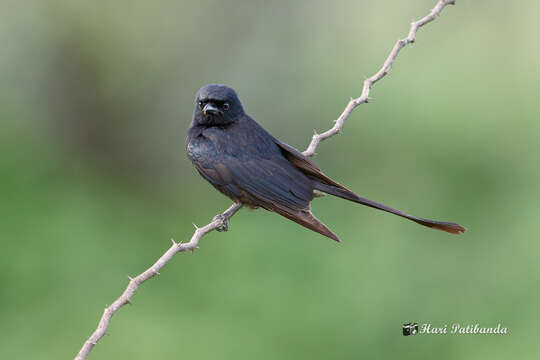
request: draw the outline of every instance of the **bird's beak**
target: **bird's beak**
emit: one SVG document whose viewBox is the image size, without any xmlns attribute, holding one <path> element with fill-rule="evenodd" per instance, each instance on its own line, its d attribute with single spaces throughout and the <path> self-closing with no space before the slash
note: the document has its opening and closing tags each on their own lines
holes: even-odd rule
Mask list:
<svg viewBox="0 0 540 360">
<path fill-rule="evenodd" d="M 212 115 L 216 115 L 221 114 L 221 111 L 211 103 L 207 103 L 204 107 L 202 111 L 205 116 Z"/>
</svg>

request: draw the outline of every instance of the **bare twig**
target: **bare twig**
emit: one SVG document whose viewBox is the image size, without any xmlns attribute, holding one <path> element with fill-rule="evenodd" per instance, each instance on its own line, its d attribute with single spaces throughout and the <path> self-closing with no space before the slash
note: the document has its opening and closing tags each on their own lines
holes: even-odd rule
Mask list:
<svg viewBox="0 0 540 360">
<path fill-rule="evenodd" d="M 367 103 L 369 99 L 369 94 L 372 86 L 386 75 L 389 71 L 400 50 L 408 44 L 415 42 L 416 33 L 419 28 L 436 19 L 444 7 L 450 4 L 454 5 L 456 0 L 439 0 L 435 6 L 428 15 L 417 21 L 412 22 L 409 32 L 407 37 L 397 41 L 379 71 L 370 77 L 364 80 L 361 96 L 357 98 L 351 98 L 342 113 L 335 122 L 334 126 L 328 130 L 320 134 L 315 133 L 308 147 L 303 153 L 305 156 L 312 156 L 316 154 L 316 149 L 320 142 L 333 136 L 341 131 L 345 122 L 353 110 L 359 105 L 363 103 Z"/>
<path fill-rule="evenodd" d="M 131 299 L 139 285 L 153 277 L 169 262 L 176 253 L 186 251 L 193 251 L 198 249 L 198 244 L 202 237 L 213 230 L 226 231 L 228 227 L 228 221 L 243 205 L 235 203 L 224 212 L 215 216 L 212 222 L 202 227 L 197 227 L 189 242 L 185 243 L 177 243 L 172 239 L 172 246 L 148 269 L 134 278 L 129 277 L 129 284 L 120 297 L 115 300 L 112 304 L 106 307 L 96 329 L 84 344 L 74 360 L 84 360 L 92 349 L 105 334 L 111 319 L 115 312 L 124 305 L 131 303 Z M 387 74 L 399 52 L 404 46 L 415 41 L 415 36 L 418 29 L 436 18 L 447 4 L 454 4 L 456 0 L 439 0 L 435 6 L 428 15 L 421 19 L 412 23 L 407 37 L 397 41 L 380 70 L 372 76 L 364 80 L 361 96 L 357 98 L 351 98 L 344 110 L 337 120 L 332 128 L 320 134 L 315 133 L 310 144 L 304 152 L 305 156 L 313 156 L 318 145 L 322 141 L 340 132 L 347 118 L 356 107 L 362 103 L 368 102 L 370 90 L 374 83 L 381 79 Z"/>
</svg>

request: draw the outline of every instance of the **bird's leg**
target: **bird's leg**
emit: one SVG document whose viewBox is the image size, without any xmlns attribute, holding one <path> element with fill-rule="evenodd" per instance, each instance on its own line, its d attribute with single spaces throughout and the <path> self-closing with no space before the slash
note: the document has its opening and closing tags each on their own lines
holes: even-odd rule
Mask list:
<svg viewBox="0 0 540 360">
<path fill-rule="evenodd" d="M 220 223 L 216 229 L 219 232 L 228 231 L 228 227 L 229 223 L 228 219 L 223 213 L 215 216 L 214 217 L 212 220 L 213 221 L 218 220 Z"/>
<path fill-rule="evenodd" d="M 236 202 L 227 209 L 227 210 L 222 213 L 215 216 L 212 220 L 213 221 L 219 221 L 219 223 L 216 229 L 218 232 L 227 231 L 228 231 L 229 219 L 242 207 L 242 203 Z"/>
</svg>

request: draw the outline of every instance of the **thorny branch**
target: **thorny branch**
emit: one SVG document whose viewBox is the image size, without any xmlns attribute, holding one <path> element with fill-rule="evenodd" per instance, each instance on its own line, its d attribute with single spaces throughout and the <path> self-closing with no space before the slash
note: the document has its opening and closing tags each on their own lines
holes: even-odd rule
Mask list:
<svg viewBox="0 0 540 360">
<path fill-rule="evenodd" d="M 133 278 L 129 277 L 129 284 L 120 297 L 119 297 L 110 305 L 105 308 L 102 316 L 96 329 L 84 344 L 74 360 L 84 360 L 99 340 L 104 336 L 112 317 L 117 310 L 123 306 L 130 303 L 131 299 L 139 285 L 153 277 L 159 275 L 159 271 L 179 252 L 190 251 L 194 251 L 198 248 L 198 244 L 202 237 L 213 230 L 227 230 L 228 226 L 228 220 L 243 206 L 238 203 L 234 203 L 224 212 L 215 216 L 212 222 L 202 227 L 195 226 L 196 229 L 189 242 L 185 243 L 177 243 L 171 239 L 172 245 L 155 263 L 142 273 Z"/>
<path fill-rule="evenodd" d="M 173 240 L 170 248 L 149 268 L 134 278 L 129 277 L 129 284 L 121 295 L 110 305 L 106 307 L 96 329 L 84 344 L 74 360 L 85 360 L 92 349 L 105 334 L 111 319 L 115 312 L 123 306 L 130 303 L 132 297 L 137 289 L 142 283 L 159 274 L 159 272 L 178 252 L 193 251 L 198 248 L 198 244 L 202 237 L 214 230 L 223 231 L 228 230 L 228 221 L 243 205 L 235 203 L 224 212 L 215 216 L 210 223 L 202 227 L 197 227 L 189 242 L 185 243 L 177 243 Z M 371 87 L 388 73 L 400 50 L 408 44 L 414 42 L 416 34 L 419 28 L 436 19 L 446 5 L 455 5 L 455 0 L 439 0 L 430 13 L 421 19 L 412 23 L 407 37 L 397 41 L 379 71 L 372 76 L 364 80 L 361 96 L 357 98 L 351 98 L 341 115 L 335 121 L 335 126 L 320 134 L 315 133 L 308 147 L 302 154 L 308 156 L 313 156 L 320 142 L 333 136 L 341 131 L 345 122 L 351 113 L 358 105 L 368 102 Z"/>
<path fill-rule="evenodd" d="M 419 28 L 436 19 L 444 7 L 450 4 L 454 5 L 456 0 L 439 0 L 435 6 L 428 15 L 417 21 L 412 22 L 409 32 L 407 37 L 397 41 L 379 71 L 370 77 L 364 80 L 361 96 L 357 98 L 351 98 L 341 115 L 335 121 L 335 125 L 330 129 L 320 134 L 315 133 L 308 147 L 303 153 L 305 156 L 313 156 L 319 143 L 324 140 L 333 136 L 341 131 L 345 122 L 351 113 L 358 105 L 368 102 L 371 88 L 375 83 L 387 75 L 394 61 L 402 48 L 408 44 L 415 42 L 416 33 Z"/>
</svg>

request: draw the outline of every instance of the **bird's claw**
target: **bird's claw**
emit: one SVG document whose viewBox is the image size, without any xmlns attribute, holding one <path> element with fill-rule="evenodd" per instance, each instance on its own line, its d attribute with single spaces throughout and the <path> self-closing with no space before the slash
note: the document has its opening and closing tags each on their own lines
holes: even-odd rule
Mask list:
<svg viewBox="0 0 540 360">
<path fill-rule="evenodd" d="M 216 228 L 217 231 L 220 232 L 224 232 L 228 231 L 229 223 L 228 218 L 222 214 L 217 214 L 213 219 L 213 221 L 217 221 L 216 220 L 220 222 Z"/>
</svg>

